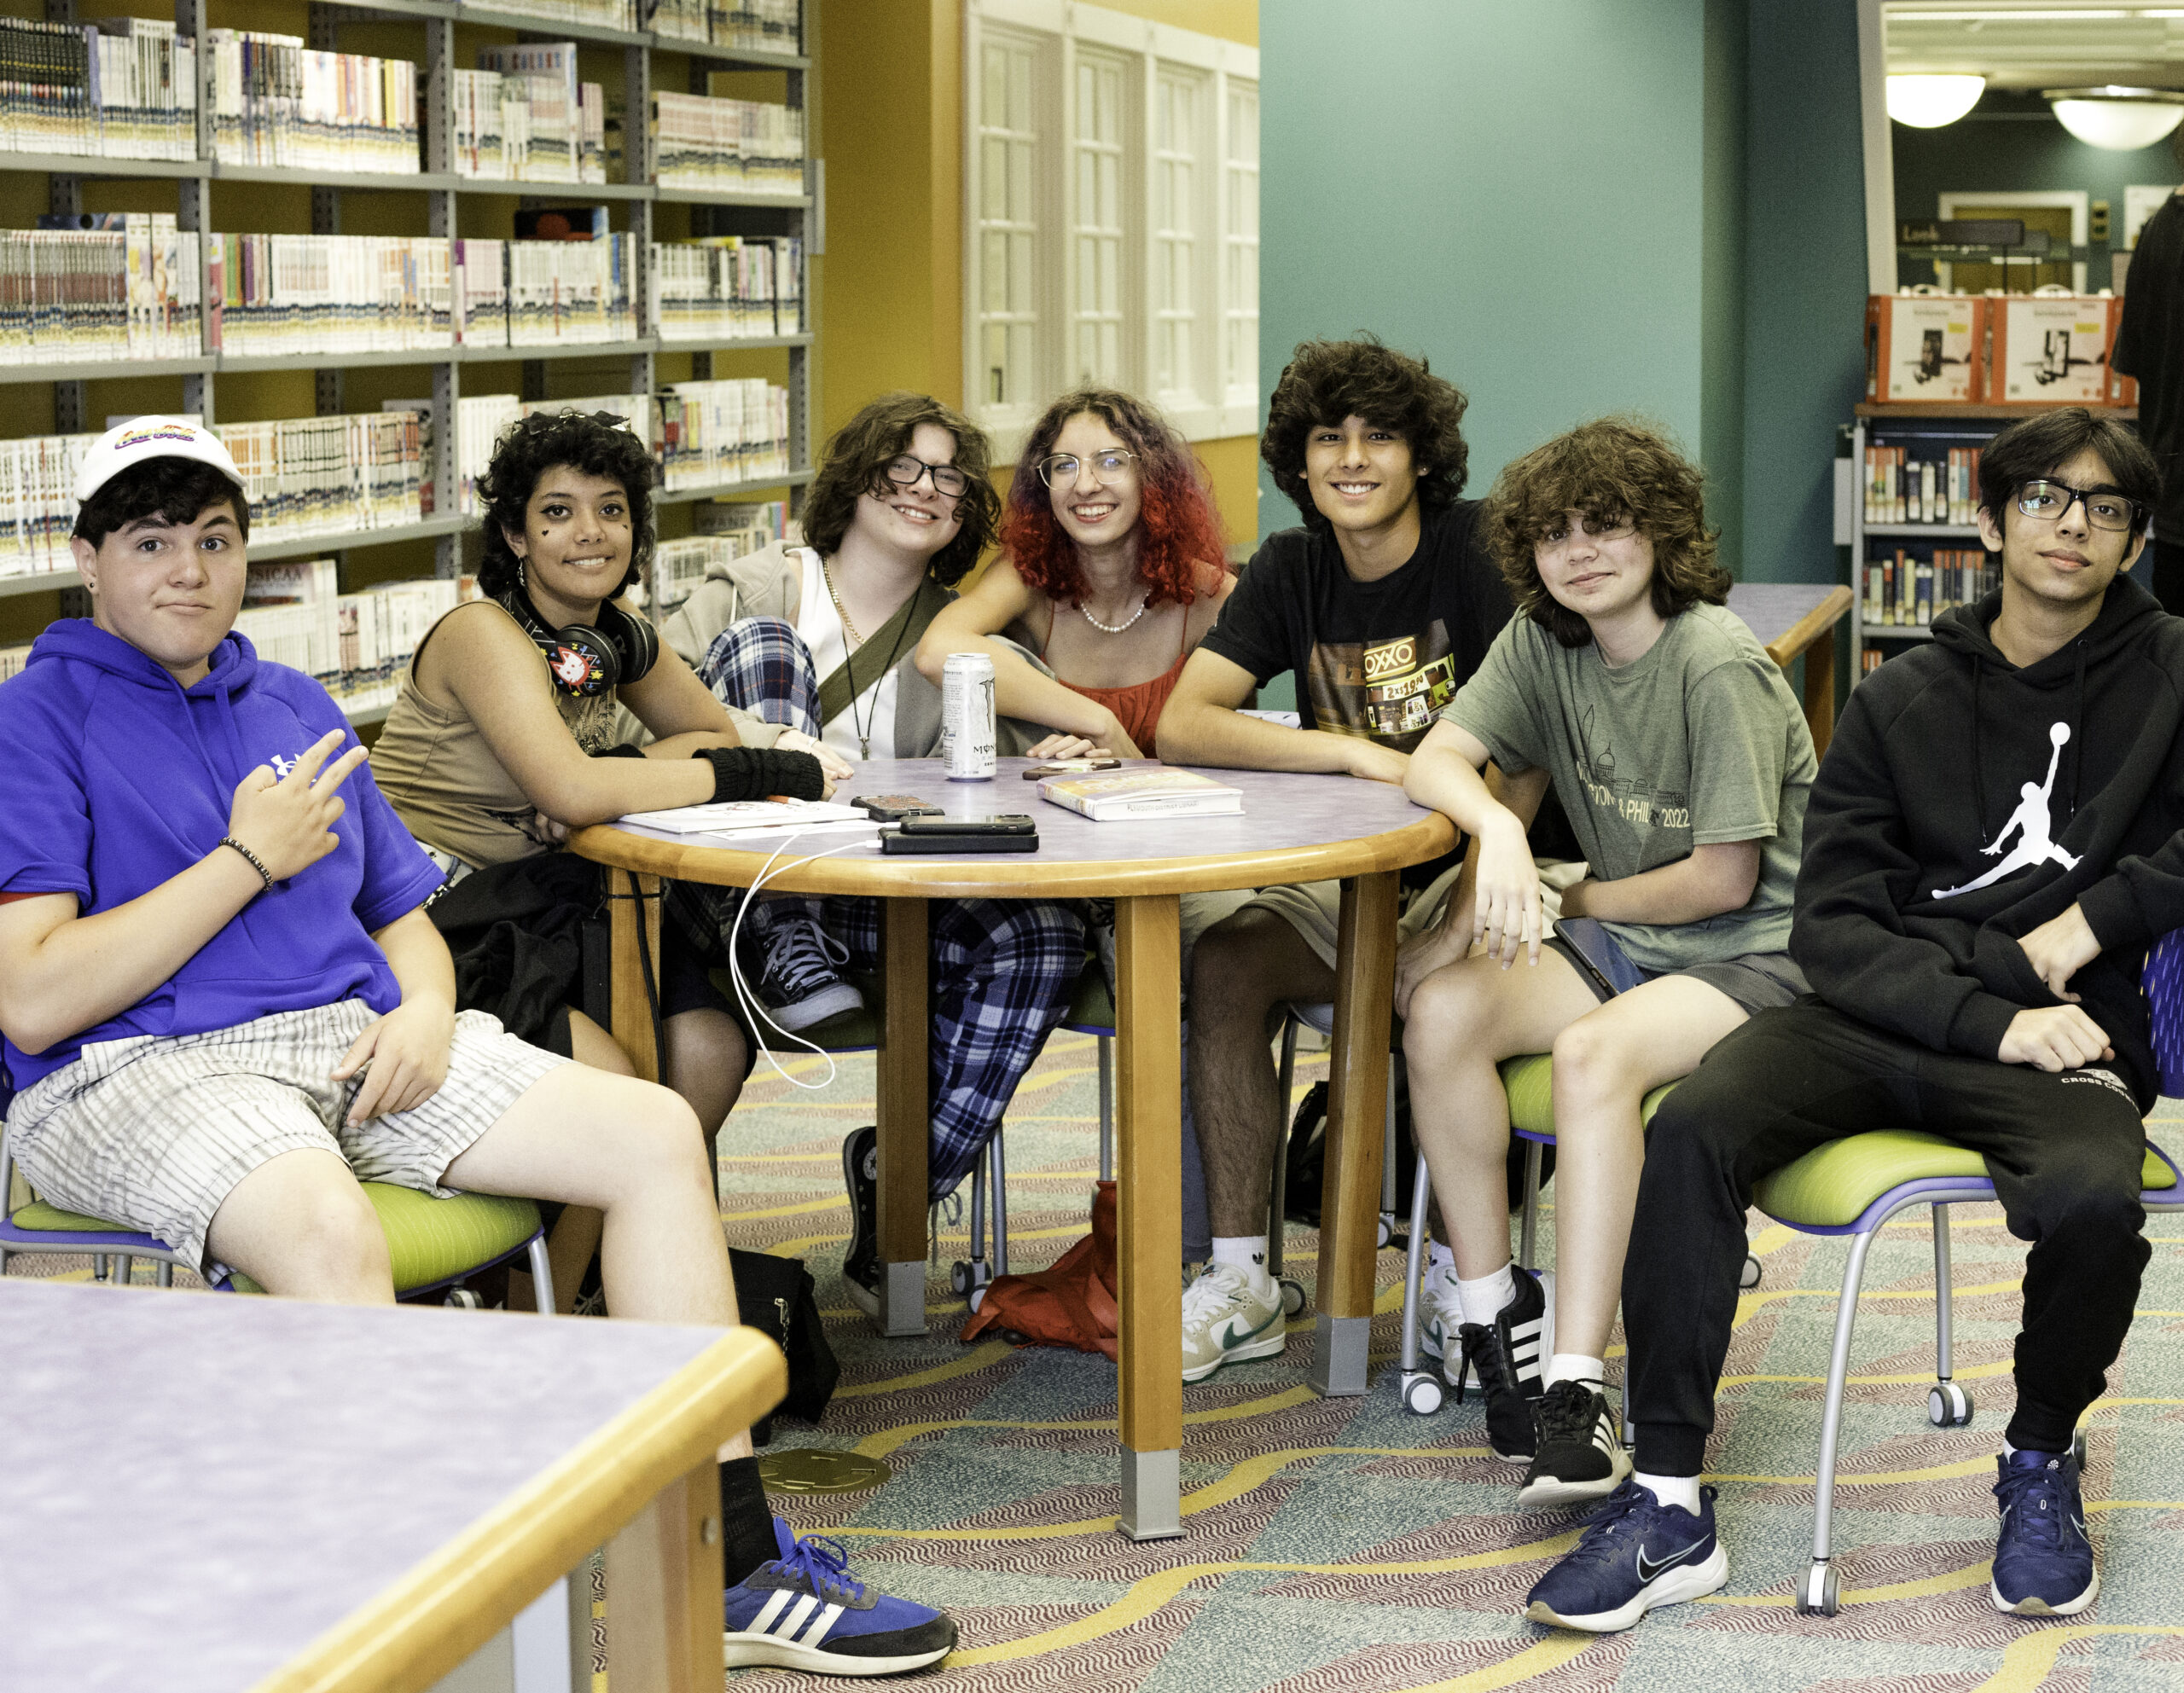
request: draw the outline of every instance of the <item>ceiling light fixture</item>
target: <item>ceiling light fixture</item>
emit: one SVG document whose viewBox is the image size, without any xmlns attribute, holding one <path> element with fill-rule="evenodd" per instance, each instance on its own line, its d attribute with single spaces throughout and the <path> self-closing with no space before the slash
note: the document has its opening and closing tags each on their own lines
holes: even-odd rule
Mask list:
<svg viewBox="0 0 2184 1693">
<path fill-rule="evenodd" d="M 1886 107 L 1891 119 L 1918 128 L 1937 128 L 1960 120 L 1979 100 L 1985 86 L 1985 77 L 1973 74 L 1891 74 L 1886 78 Z"/>
<path fill-rule="evenodd" d="M 2169 135 L 2184 119 L 2184 91 L 2112 85 L 2042 90 L 2042 97 L 2050 101 L 2055 117 L 2073 136 L 2090 146 L 2107 150 L 2134 151 L 2152 146 Z"/>
</svg>

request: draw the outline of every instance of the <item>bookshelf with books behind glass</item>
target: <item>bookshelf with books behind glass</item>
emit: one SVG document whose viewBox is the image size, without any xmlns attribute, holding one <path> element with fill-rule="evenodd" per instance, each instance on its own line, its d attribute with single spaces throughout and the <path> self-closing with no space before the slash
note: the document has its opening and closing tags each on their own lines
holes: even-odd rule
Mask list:
<svg viewBox="0 0 2184 1693">
<path fill-rule="evenodd" d="M 23 248 L 35 212 L 52 222 L 141 211 L 161 229 L 114 270 L 156 271 L 172 296 L 158 340 L 136 335 L 146 313 L 118 281 L 99 344 L 79 349 L 65 337 L 26 345 L 32 285 L 0 262 L 0 385 L 16 385 L 15 431 L 0 432 L 0 502 L 15 498 L 13 461 L 51 458 L 32 445 L 96 432 L 114 415 L 152 409 L 197 414 L 213 427 L 315 416 L 328 423 L 424 401 L 427 505 L 375 502 L 373 522 L 254 536 L 253 561 L 334 557 L 344 587 L 466 571 L 462 467 L 479 449 L 461 438 L 468 394 L 528 403 L 648 396 L 656 447 L 679 417 L 720 419 L 716 390 L 764 382 L 779 438 L 747 460 L 724 455 L 660 495 L 662 540 L 708 528 L 709 502 L 780 500 L 793 512 L 811 476 L 810 415 L 818 355 L 810 266 L 819 183 L 811 151 L 816 0 L 536 0 L 520 7 L 388 0 L 367 7 L 293 3 L 247 43 L 212 25 L 206 0 L 175 0 L 175 20 L 102 20 L 70 82 L 38 83 L 84 32 L 71 0 L 46 0 L 46 28 L 0 20 L 0 80 L 29 79 L 49 101 L 0 104 L 0 223 Z M 382 310 L 355 334 L 282 322 L 259 339 L 202 303 L 234 300 L 235 270 L 378 264 L 410 290 L 426 318 L 386 342 Z M 519 218 L 550 217 L 564 207 L 599 218 L 589 267 L 623 308 L 562 340 L 568 308 L 551 303 L 566 254 L 519 248 Z M 34 552 L 0 551 L 0 651 L 30 639 L 77 581 L 50 511 Z M 508 335 L 463 321 L 449 280 L 482 249 L 507 280 Z M 76 291 L 85 288 L 81 253 L 39 259 Z M 533 130 L 534 98 L 565 76 L 569 92 Z M 178 66 L 195 93 L 194 111 L 160 78 Z M 653 282 L 660 256 L 682 294 L 663 299 Z M 380 127 L 346 147 L 357 116 Z"/>
</svg>

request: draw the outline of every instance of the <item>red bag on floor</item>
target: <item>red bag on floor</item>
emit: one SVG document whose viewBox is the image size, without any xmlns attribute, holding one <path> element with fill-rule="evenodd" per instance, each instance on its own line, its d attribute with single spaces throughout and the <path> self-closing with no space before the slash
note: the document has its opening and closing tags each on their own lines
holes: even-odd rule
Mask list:
<svg viewBox="0 0 2184 1693">
<path fill-rule="evenodd" d="M 1090 1234 L 1073 1244 L 1051 1267 L 1039 1273 L 1000 1276 L 989 1284 L 979 1310 L 968 1320 L 960 1336 L 967 1342 L 995 1328 L 1013 1331 L 1028 1342 L 1100 1352 L 1112 1361 L 1118 1354 L 1117 1191 L 1113 1181 L 1100 1181 L 1095 1186 Z"/>
</svg>

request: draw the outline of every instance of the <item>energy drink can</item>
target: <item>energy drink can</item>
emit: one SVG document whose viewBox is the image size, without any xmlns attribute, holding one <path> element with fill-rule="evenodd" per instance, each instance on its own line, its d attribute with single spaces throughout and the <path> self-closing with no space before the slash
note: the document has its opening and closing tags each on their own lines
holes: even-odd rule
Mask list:
<svg viewBox="0 0 2184 1693">
<path fill-rule="evenodd" d="M 990 780 L 996 776 L 997 739 L 994 664 L 990 658 L 982 653 L 959 653 L 950 656 L 944 664 L 941 743 L 948 780 L 956 781 Z"/>
</svg>

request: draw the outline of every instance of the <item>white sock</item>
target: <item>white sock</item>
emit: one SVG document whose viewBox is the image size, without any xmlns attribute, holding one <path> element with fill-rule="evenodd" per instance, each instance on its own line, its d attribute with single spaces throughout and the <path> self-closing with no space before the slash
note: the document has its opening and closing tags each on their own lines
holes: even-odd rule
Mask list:
<svg viewBox="0 0 2184 1693">
<path fill-rule="evenodd" d="M 1262 1288 L 1271 1281 L 1266 1267 L 1269 1237 L 1263 1235 L 1253 1237 L 1212 1238 L 1211 1263 L 1232 1267 L 1242 1271 L 1255 1287 Z"/>
<path fill-rule="evenodd" d="M 1582 1382 L 1604 1393 L 1604 1360 L 1583 1355 L 1557 1353 L 1552 1355 L 1544 1384 L 1548 1389 L 1565 1381 Z"/>
<path fill-rule="evenodd" d="M 1658 1502 L 1664 1505 L 1677 1505 L 1696 1516 L 1699 1510 L 1699 1482 L 1697 1477 L 1664 1476 L 1638 1472 L 1632 1477 L 1637 1483 L 1649 1490 Z"/>
<path fill-rule="evenodd" d="M 1429 1271 L 1452 1270 L 1454 1266 L 1453 1249 L 1438 1242 L 1429 1241 L 1427 1244 L 1426 1265 Z"/>
<path fill-rule="evenodd" d="M 1497 1315 L 1517 1296 L 1513 1264 L 1507 1263 L 1489 1276 L 1474 1279 L 1459 1279 L 1458 1286 L 1466 1323 L 1483 1325 L 1490 1325 Z"/>
</svg>

